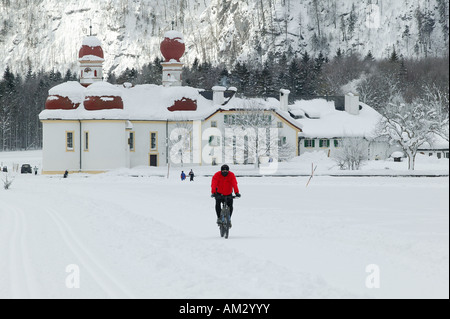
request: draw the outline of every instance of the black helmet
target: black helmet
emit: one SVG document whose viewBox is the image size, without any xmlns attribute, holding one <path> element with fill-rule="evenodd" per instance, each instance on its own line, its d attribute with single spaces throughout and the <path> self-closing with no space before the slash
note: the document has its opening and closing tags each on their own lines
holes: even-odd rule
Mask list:
<svg viewBox="0 0 450 319">
<path fill-rule="evenodd" d="M 229 171 L 229 166 L 225 164 L 225 166 L 224 164 L 221 168 L 221 171 Z"/>
</svg>

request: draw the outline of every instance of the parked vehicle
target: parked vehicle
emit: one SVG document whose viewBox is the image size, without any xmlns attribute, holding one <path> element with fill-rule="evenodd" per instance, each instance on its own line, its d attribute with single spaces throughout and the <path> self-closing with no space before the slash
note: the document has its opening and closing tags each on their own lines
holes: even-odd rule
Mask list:
<svg viewBox="0 0 450 319">
<path fill-rule="evenodd" d="M 26 173 L 32 174 L 32 168 L 30 164 L 23 164 L 21 168 L 21 173 L 24 174 L 28 174 Z"/>
</svg>

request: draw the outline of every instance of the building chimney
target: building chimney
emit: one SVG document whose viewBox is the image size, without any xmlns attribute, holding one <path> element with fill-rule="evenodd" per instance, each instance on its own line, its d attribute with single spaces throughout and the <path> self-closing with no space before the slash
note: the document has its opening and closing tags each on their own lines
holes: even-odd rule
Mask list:
<svg viewBox="0 0 450 319">
<path fill-rule="evenodd" d="M 221 86 L 215 86 L 212 88 L 213 94 L 213 104 L 216 105 L 223 105 L 225 102 L 224 92 L 226 91 L 226 88 Z"/>
<path fill-rule="evenodd" d="M 282 111 L 288 111 L 288 102 L 290 91 L 285 89 L 281 89 L 280 92 L 280 107 Z"/>
<path fill-rule="evenodd" d="M 345 95 L 345 111 L 353 115 L 359 115 L 359 110 L 360 112 L 359 105 L 359 96 L 352 93 L 349 93 Z"/>
</svg>

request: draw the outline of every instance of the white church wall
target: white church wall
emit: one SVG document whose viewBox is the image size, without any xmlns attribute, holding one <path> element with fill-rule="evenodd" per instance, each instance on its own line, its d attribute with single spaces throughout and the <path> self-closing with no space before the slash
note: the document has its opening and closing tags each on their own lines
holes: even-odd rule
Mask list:
<svg viewBox="0 0 450 319">
<path fill-rule="evenodd" d="M 166 121 L 132 121 L 135 142 L 135 146 L 134 150 L 130 152 L 130 167 L 145 166 L 150 166 L 150 155 L 157 156 L 157 165 L 162 166 L 166 165 Z M 156 143 L 151 143 L 152 133 L 156 135 Z"/>
<path fill-rule="evenodd" d="M 80 126 L 78 121 L 43 121 L 43 174 L 54 174 L 63 173 L 66 169 L 70 172 L 78 172 L 80 168 L 80 134 L 79 136 Z M 67 148 L 67 133 L 72 133 L 72 148 Z"/>
<path fill-rule="evenodd" d="M 83 171 L 102 171 L 119 168 L 128 167 L 128 145 L 126 128 L 126 122 L 121 120 L 111 120 L 97 121 L 83 121 L 82 128 L 83 151 L 82 162 Z M 89 132 L 89 146 L 87 150 L 85 148 L 85 132 Z"/>
</svg>

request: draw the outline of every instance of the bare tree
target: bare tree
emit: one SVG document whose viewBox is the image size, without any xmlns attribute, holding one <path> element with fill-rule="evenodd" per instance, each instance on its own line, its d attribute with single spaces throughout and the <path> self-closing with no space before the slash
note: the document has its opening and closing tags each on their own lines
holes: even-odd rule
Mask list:
<svg viewBox="0 0 450 319">
<path fill-rule="evenodd" d="M 274 124 L 274 120 L 273 111 L 265 109 L 262 104 L 252 101 L 245 104 L 241 110 L 232 115 L 226 115 L 225 121 L 226 133 L 225 131 L 226 158 L 232 159 L 238 163 L 254 163 L 257 168 L 266 157 L 274 161 L 279 161 L 278 153 L 280 145 L 280 140 L 278 134 L 279 129 Z M 282 146 L 288 147 L 287 144 Z"/>
<path fill-rule="evenodd" d="M 428 105 L 432 109 L 436 110 L 436 118 L 435 133 L 447 141 L 449 141 L 449 93 L 447 87 L 447 90 L 439 88 L 435 83 L 425 85 L 424 90 L 425 94 L 423 98 L 423 103 Z"/>
<path fill-rule="evenodd" d="M 192 129 L 193 131 L 192 121 L 180 120 L 176 122 L 176 123 L 173 129 L 169 133 L 168 139 L 169 153 L 169 163 L 177 164 L 181 164 L 181 167 L 183 167 L 185 163 L 191 163 Z"/>
<path fill-rule="evenodd" d="M 384 108 L 383 113 L 384 116 L 379 123 L 379 135 L 387 137 L 391 143 L 396 144 L 402 148 L 408 158 L 408 170 L 414 170 L 415 166 L 415 157 L 420 146 L 427 142 L 431 143 L 433 134 L 437 129 L 436 112 L 429 104 L 424 104 L 423 101 L 415 100 L 407 104 L 401 96 L 397 95 L 392 97 L 390 103 Z"/>
<path fill-rule="evenodd" d="M 3 173 L 2 179 L 5 191 L 6 190 L 8 190 L 12 184 L 14 180 L 14 177 L 10 178 L 9 177 L 8 173 L 6 172 L 7 173 Z"/>
</svg>

